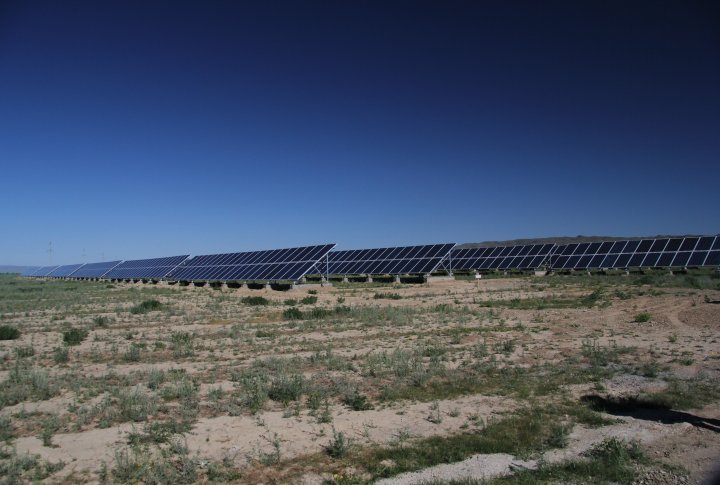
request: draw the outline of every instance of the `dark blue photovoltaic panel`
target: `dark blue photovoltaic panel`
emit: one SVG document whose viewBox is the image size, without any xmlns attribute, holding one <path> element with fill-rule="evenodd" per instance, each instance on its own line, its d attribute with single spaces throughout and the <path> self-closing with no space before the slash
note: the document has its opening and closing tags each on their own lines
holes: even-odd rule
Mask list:
<svg viewBox="0 0 720 485">
<path fill-rule="evenodd" d="M 556 246 L 555 244 L 536 244 L 534 245 L 525 245 L 469 248 L 453 249 L 448 257 L 443 262 L 443 267 L 450 270 L 491 269 L 534 269 L 544 265 Z"/>
<path fill-rule="evenodd" d="M 58 278 L 70 277 L 72 274 L 83 266 L 82 262 L 81 264 L 75 264 L 60 266 L 54 270 L 48 275 L 49 277 Z"/>
<path fill-rule="evenodd" d="M 454 244 L 434 244 L 429 245 L 367 249 L 333 251 L 328 254 L 328 264 L 319 266 L 327 273 L 333 275 L 376 274 L 398 275 L 405 274 L 427 274 L 433 272 L 454 246 Z"/>
<path fill-rule="evenodd" d="M 335 245 L 331 244 L 282 249 L 195 256 L 183 262 L 166 277 L 178 281 L 297 281 L 318 263 L 322 261 Z"/>
<path fill-rule="evenodd" d="M 125 261 L 115 267 L 103 276 L 107 279 L 161 279 L 168 275 L 175 268 L 189 257 L 189 255 L 183 255 L 179 256 Z"/>
<path fill-rule="evenodd" d="M 106 273 L 122 262 L 118 260 L 119 261 L 102 262 L 86 264 L 72 274 L 70 278 L 101 278 Z"/>
<path fill-rule="evenodd" d="M 720 250 L 713 250 L 715 251 L 710 251 L 708 257 L 705 262 L 705 266 L 720 266 Z"/>
<path fill-rule="evenodd" d="M 720 238 L 712 236 L 676 238 L 663 238 L 627 241 L 609 241 L 601 243 L 581 244 L 571 244 L 558 246 L 552 259 L 551 265 L 553 269 L 581 269 L 647 267 L 690 267 L 713 266 L 712 259 L 709 252 Z"/>
<path fill-rule="evenodd" d="M 33 276 L 38 277 L 46 277 L 54 270 L 59 267 L 56 265 L 52 266 L 48 266 L 42 267 L 36 271 L 33 275 Z"/>
<path fill-rule="evenodd" d="M 27 277 L 32 276 L 41 268 L 35 267 L 31 267 L 26 269 L 21 273 L 21 276 Z"/>
</svg>

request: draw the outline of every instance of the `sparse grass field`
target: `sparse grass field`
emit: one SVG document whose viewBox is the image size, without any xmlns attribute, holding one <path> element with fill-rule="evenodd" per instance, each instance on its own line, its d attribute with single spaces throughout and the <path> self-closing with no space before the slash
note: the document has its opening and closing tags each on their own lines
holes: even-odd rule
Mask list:
<svg viewBox="0 0 720 485">
<path fill-rule="evenodd" d="M 30 280 L 0 274 L 0 483 L 49 479 L 64 482 L 113 482 L 364 483 L 406 476 L 410 483 L 549 483 L 630 483 L 658 476 L 704 480 L 720 456 L 720 304 L 720 280 L 712 275 L 570 276 L 490 278 L 479 281 L 443 281 L 426 285 L 339 284 L 333 287 L 277 291 Z M 439 476 L 426 470 L 449 464 Z"/>
</svg>

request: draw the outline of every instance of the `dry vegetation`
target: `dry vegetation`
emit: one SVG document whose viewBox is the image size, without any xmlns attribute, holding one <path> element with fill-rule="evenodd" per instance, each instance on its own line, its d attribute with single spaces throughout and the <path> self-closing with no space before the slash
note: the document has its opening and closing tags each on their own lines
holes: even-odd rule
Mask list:
<svg viewBox="0 0 720 485">
<path fill-rule="evenodd" d="M 0 275 L 0 483 L 47 479 L 70 483 L 87 481 L 177 483 L 228 481 L 259 483 L 364 483 L 386 478 L 396 483 L 559 482 L 668 483 L 700 481 L 711 473 L 720 451 L 720 279 L 711 275 L 561 276 L 449 281 L 423 285 L 340 284 L 329 288 L 302 287 L 285 292 L 61 281 L 36 281 Z"/>
</svg>

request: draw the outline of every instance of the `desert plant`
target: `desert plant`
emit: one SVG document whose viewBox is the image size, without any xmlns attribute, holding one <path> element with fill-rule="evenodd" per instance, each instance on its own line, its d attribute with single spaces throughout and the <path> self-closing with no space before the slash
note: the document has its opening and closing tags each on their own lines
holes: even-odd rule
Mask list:
<svg viewBox="0 0 720 485">
<path fill-rule="evenodd" d="M 69 359 L 69 349 L 65 346 L 59 346 L 54 349 L 53 354 L 53 358 L 56 364 L 68 363 Z"/>
<path fill-rule="evenodd" d="M 53 435 L 57 432 L 60 426 L 60 422 L 57 416 L 53 414 L 49 416 L 42 421 L 40 436 L 44 447 L 57 447 L 57 445 L 53 445 L 52 440 Z"/>
<path fill-rule="evenodd" d="M 15 353 L 18 359 L 19 358 L 24 358 L 33 356 L 35 353 L 34 348 L 31 346 L 24 346 L 22 347 L 16 347 L 15 349 Z"/>
<path fill-rule="evenodd" d="M 286 375 L 288 374 L 281 374 L 272 380 L 271 384 L 268 390 L 268 397 L 273 400 L 287 404 L 291 401 L 297 401 L 302 397 L 305 387 L 305 381 L 302 375 L 298 374 Z"/>
<path fill-rule="evenodd" d="M 328 445 L 324 446 L 327 454 L 334 458 L 340 458 L 346 455 L 350 448 L 351 443 L 348 437 L 342 432 L 337 432 L 333 426 L 333 438 Z"/>
<path fill-rule="evenodd" d="M 651 314 L 647 312 L 642 312 L 635 315 L 635 316 L 633 320 L 635 323 L 643 323 L 647 322 L 651 320 Z"/>
<path fill-rule="evenodd" d="M 133 342 L 123 357 L 125 361 L 130 362 L 139 362 L 141 357 L 140 354 L 141 347 Z"/>
<path fill-rule="evenodd" d="M 175 357 L 186 357 L 194 355 L 194 341 L 195 335 L 188 332 L 173 332 L 170 337 L 171 343 L 171 349 Z"/>
<path fill-rule="evenodd" d="M 241 302 L 244 304 L 250 306 L 266 306 L 270 304 L 269 300 L 261 296 L 249 296 L 241 298 Z"/>
<path fill-rule="evenodd" d="M 151 300 L 146 300 L 135 306 L 130 309 L 131 314 L 143 314 L 147 313 L 151 311 L 157 311 L 163 309 L 163 305 L 160 301 L 153 299 L 149 299 Z"/>
<path fill-rule="evenodd" d="M 297 308 L 296 307 L 292 307 L 285 310 L 284 310 L 283 314 L 283 318 L 284 318 L 288 320 L 299 320 L 303 319 L 303 312 Z"/>
<path fill-rule="evenodd" d="M 86 329 L 76 328 L 72 328 L 63 332 L 63 340 L 66 345 L 73 346 L 79 345 L 88 335 L 88 331 Z"/>
<path fill-rule="evenodd" d="M 19 338 L 21 333 L 20 330 L 15 327 L 7 325 L 0 325 L 0 340 L 15 340 Z"/>
<path fill-rule="evenodd" d="M 111 322 L 111 319 L 105 316 L 98 316 L 93 319 L 93 324 L 96 326 L 100 327 L 104 327 L 108 326 Z"/>
<path fill-rule="evenodd" d="M 347 406 L 354 411 L 362 411 L 369 410 L 373 409 L 373 405 L 368 401 L 367 396 L 359 392 L 356 388 L 354 391 L 343 398 L 343 403 Z"/>
<path fill-rule="evenodd" d="M 14 430 L 10 416 L 0 415 L 0 441 L 9 442 L 14 438 Z"/>
</svg>

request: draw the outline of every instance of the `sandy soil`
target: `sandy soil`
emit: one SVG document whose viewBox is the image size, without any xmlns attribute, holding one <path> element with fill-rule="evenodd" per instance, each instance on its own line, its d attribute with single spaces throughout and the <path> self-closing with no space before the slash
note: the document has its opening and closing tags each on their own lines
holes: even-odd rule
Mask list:
<svg viewBox="0 0 720 485">
<path fill-rule="evenodd" d="M 137 316 L 126 311 L 137 298 L 106 303 L 101 300 L 39 310 L 13 313 L 6 319 L 24 329 L 21 340 L 2 342 L 0 379 L 7 380 L 13 371 L 15 348 L 35 348 L 32 364 L 63 384 L 59 394 L 46 400 L 28 400 L 1 408 L 0 415 L 12 417 L 17 452 L 37 454 L 47 460 L 67 463 L 50 480 L 95 481 L 103 461 L 111 468 L 116 450 L 126 447 L 129 433 L 142 430 L 146 423 L 116 422 L 101 428 L 97 417 L 77 427 L 76 407 L 93 407 L 114 391 L 106 383 L 124 379 L 122 385 L 145 385 L 149 371 L 181 370 L 198 383 L 199 412 L 184 439 L 192 455 L 208 461 L 229 461 L 239 469 L 252 465 L 279 440 L 282 460 L 294 460 L 323 451 L 334 431 L 346 433 L 356 445 L 381 446 L 402 439 L 457 433 L 510 413 L 525 403 L 517 396 L 475 394 L 429 400 L 381 400 L 382 387 L 393 383 L 392 376 L 370 377 L 366 360 L 380 352 L 440 345 L 445 369 L 460 369 L 474 361 L 476 349 L 484 343 L 499 365 L 527 366 L 564 363 L 569 356 L 580 356 L 588 342 L 604 348 L 632 349 L 619 357 L 626 366 L 653 363 L 660 369 L 654 377 L 621 372 L 602 382 L 566 385 L 563 392 L 575 400 L 591 392 L 611 396 L 629 396 L 666 390 L 669 378 L 720 377 L 720 305 L 708 302 L 720 300 L 719 291 L 678 288 L 614 287 L 606 290 L 604 303 L 590 308 L 521 309 L 510 307 L 485 308 L 481 302 L 582 297 L 594 289 L 542 277 L 470 281 L 442 281 L 428 285 L 406 285 L 384 288 L 314 288 L 318 302 L 297 307 L 306 311 L 316 306 L 331 309 L 335 306 L 414 309 L 408 316 L 324 321 L 290 321 L 283 317 L 285 300 L 309 297 L 305 287 L 281 293 L 267 290 L 219 290 L 167 287 L 156 297 L 171 309 Z M 309 382 L 320 381 L 360 386 L 375 404 L 374 410 L 352 411 L 335 397 L 329 405 L 332 422 L 320 423 L 304 405 L 294 414 L 280 403 L 269 399 L 258 413 L 243 412 L 239 416 L 212 409 L 210 393 L 219 387 L 227 396 L 239 389 L 235 375 L 257 363 L 278 357 L 300 359 L 300 371 Z M 609 436 L 639 440 L 653 458 L 686 468 L 691 480 L 701 481 L 713 472 L 720 456 L 720 429 L 707 429 L 684 422 L 667 423 L 622 416 L 623 423 L 595 428 L 575 426 L 567 449 L 546 451 L 541 458 L 550 463 L 577 457 L 594 444 Z M 541 456 L 523 461 L 507 454 L 477 455 L 464 461 L 397 476 L 381 483 L 407 484 L 439 479 L 485 478 L 510 473 L 516 467 L 534 468 Z M 91 329 L 90 337 L 72 350 L 69 363 L 54 363 L 53 350 L 62 344 L 62 329 L 80 325 Z M 44 446 L 39 436 L 39 420 L 50 413 L 61 418 L 62 424 L 52 438 L 53 447 Z M 311 357 L 328 348 L 353 370 L 320 370 Z M 193 355 L 179 356 L 173 352 L 170 336 L 180 331 L 195 334 Z M 720 419 L 718 403 L 686 412 L 708 419 Z M 154 419 L 176 419 L 177 401 L 170 400 Z M 241 303 L 246 296 L 263 296 L 271 301 L 271 306 L 254 307 Z M 129 361 L 125 357 L 132 345 L 143 345 L 139 361 Z M 107 327 L 92 327 L 92 318 L 102 315 L 114 319 Z M 297 480 L 313 481 L 312 477 L 324 477 L 322 470 L 309 470 Z M 508 353 L 492 350 L 511 338 L 515 348 Z M 428 420 L 435 405 L 443 418 L 438 424 Z M 651 314 L 650 320 L 639 324 L 633 320 L 642 311 Z M 396 292 L 398 299 L 374 298 L 375 293 Z M 471 311 L 442 312 L 438 304 Z M 119 284 L 112 291 L 132 291 Z"/>
</svg>

